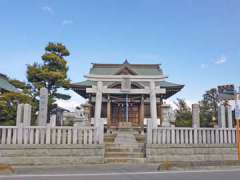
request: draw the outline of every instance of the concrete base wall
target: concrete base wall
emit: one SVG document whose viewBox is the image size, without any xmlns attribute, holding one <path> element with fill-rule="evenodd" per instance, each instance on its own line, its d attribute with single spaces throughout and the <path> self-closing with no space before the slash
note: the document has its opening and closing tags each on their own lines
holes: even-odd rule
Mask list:
<svg viewBox="0 0 240 180">
<path fill-rule="evenodd" d="M 235 145 L 147 145 L 146 148 L 146 158 L 147 162 L 151 162 L 153 163 L 157 162 L 170 161 L 217 161 L 234 160 L 237 160 L 237 150 Z"/>
<path fill-rule="evenodd" d="M 13 165 L 74 165 L 86 163 L 104 163 L 104 152 L 105 150 L 104 145 L 0 145 L 0 163 L 8 164 Z"/>
</svg>

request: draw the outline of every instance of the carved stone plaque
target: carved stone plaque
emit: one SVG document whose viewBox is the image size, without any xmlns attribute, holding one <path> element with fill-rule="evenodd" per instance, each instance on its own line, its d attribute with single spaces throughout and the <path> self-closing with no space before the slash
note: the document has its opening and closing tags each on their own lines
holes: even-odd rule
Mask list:
<svg viewBox="0 0 240 180">
<path fill-rule="evenodd" d="M 41 126 L 45 126 L 47 123 L 48 103 L 48 90 L 45 88 L 41 88 L 40 90 L 40 94 L 39 109 L 39 120 L 38 125 Z"/>
<path fill-rule="evenodd" d="M 131 87 L 131 82 L 129 78 L 124 78 L 121 83 L 121 90 L 124 91 L 128 91 L 126 92 L 130 91 Z"/>
</svg>

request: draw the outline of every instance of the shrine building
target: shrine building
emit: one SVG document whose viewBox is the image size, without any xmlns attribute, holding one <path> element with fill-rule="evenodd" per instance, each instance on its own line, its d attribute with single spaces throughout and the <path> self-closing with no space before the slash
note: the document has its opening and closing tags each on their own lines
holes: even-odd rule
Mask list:
<svg viewBox="0 0 240 180">
<path fill-rule="evenodd" d="M 153 119 L 158 125 L 162 125 L 162 116 L 163 100 L 165 100 L 172 96 L 181 90 L 185 86 L 179 84 L 173 83 L 166 80 L 168 78 L 164 74 L 159 64 L 130 64 L 127 60 L 122 64 L 97 64 L 93 63 L 88 75 L 85 76 L 86 80 L 78 83 L 71 84 L 71 88 L 77 93 L 88 100 L 90 107 L 89 116 L 96 121 L 101 118 L 105 119 L 105 124 L 109 128 L 114 128 L 118 127 L 120 123 L 126 122 L 135 128 L 143 128 L 146 123 L 146 119 L 149 118 Z"/>
</svg>

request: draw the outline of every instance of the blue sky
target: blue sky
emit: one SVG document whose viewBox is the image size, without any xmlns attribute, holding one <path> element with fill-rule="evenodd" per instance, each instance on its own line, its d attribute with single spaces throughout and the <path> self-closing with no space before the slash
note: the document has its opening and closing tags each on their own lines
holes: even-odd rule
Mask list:
<svg viewBox="0 0 240 180">
<path fill-rule="evenodd" d="M 0 72 L 21 80 L 25 80 L 26 72 L 26 64 L 31 64 L 35 61 L 39 61 L 45 46 L 50 41 L 64 43 L 71 52 L 71 56 L 67 59 L 69 63 L 69 76 L 74 83 L 83 80 L 83 75 L 87 74 L 92 62 L 105 63 L 121 63 L 127 58 L 130 63 L 160 63 L 165 74 L 169 76 L 169 81 L 185 84 L 185 88 L 171 99 L 173 100 L 180 97 L 193 102 L 198 101 L 206 90 L 221 84 L 231 83 L 238 84 L 237 71 L 240 65 L 240 10 L 240 1 L 236 0 L 124 0 L 90 0 L 86 1 L 76 0 L 69 1 L 65 0 L 0 0 L 0 55 Z M 79 102 L 80 98 L 75 95 L 71 101 Z"/>
</svg>

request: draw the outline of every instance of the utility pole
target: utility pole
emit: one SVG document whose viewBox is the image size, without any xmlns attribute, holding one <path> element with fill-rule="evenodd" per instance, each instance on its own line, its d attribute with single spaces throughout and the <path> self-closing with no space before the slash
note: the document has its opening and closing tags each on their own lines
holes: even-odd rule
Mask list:
<svg viewBox="0 0 240 180">
<path fill-rule="evenodd" d="M 240 107 L 238 103 L 240 92 L 238 88 L 235 91 L 235 112 L 236 126 L 236 130 L 237 134 L 236 132 L 237 138 L 237 146 L 238 160 L 240 160 L 240 121 L 239 123 L 240 119 Z"/>
</svg>

